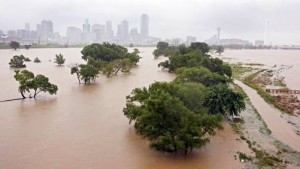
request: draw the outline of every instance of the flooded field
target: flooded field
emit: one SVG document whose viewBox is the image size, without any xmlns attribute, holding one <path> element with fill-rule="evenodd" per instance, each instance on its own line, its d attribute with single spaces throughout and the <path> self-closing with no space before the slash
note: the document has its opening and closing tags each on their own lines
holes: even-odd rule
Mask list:
<svg viewBox="0 0 300 169">
<path fill-rule="evenodd" d="M 264 64 L 270 67 L 275 66 L 285 65 L 289 65 L 293 67 L 291 69 L 283 70 L 280 74 L 285 77 L 285 82 L 286 80 L 287 87 L 292 88 L 290 89 L 300 90 L 300 78 L 298 77 L 300 70 L 300 50 L 225 50 L 225 51 L 222 57 L 225 58 L 230 58 L 228 61 L 235 63 L 239 62 L 250 63 L 255 63 Z"/>
<path fill-rule="evenodd" d="M 157 152 L 148 148 L 147 142 L 135 134 L 133 126 L 128 125 L 128 121 L 121 111 L 125 105 L 125 98 L 133 88 L 147 86 L 155 81 L 170 81 L 174 78 L 173 74 L 160 70 L 156 65 L 164 59 L 154 60 L 152 54 L 153 48 L 140 48 L 142 58 L 138 66 L 128 75 L 119 75 L 108 79 L 101 75 L 93 85 L 78 85 L 76 77 L 70 74 L 70 69 L 66 66 L 56 66 L 53 62 L 55 54 L 62 53 L 66 59 L 66 65 L 73 63 L 83 63 L 79 48 L 72 49 L 35 49 L 15 51 L 11 50 L 0 50 L 0 88 L 0 100 L 12 99 L 21 97 L 17 90 L 18 84 L 13 77 L 14 69 L 9 68 L 8 61 L 15 55 L 23 54 L 32 60 L 38 56 L 42 62 L 38 63 L 26 62 L 27 69 L 37 74 L 41 73 L 49 77 L 50 81 L 59 87 L 57 95 L 51 96 L 47 94 L 38 95 L 38 98 L 0 103 L 0 168 L 10 169 L 36 169 L 85 168 L 138 169 L 184 169 L 229 168 L 242 168 L 243 164 L 233 158 L 237 151 L 249 152 L 246 144 L 236 140 L 239 136 L 232 131 L 229 125 L 225 123 L 224 130 L 218 132 L 217 136 L 213 137 L 209 145 L 186 156 L 182 155 L 174 155 Z"/>
</svg>

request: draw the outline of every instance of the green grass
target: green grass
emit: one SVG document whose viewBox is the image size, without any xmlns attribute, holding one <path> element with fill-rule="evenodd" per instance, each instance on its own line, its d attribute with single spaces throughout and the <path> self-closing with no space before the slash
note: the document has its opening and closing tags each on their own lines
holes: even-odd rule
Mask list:
<svg viewBox="0 0 300 169">
<path fill-rule="evenodd" d="M 228 64 L 231 66 L 232 70 L 232 78 L 236 79 L 240 79 L 242 75 L 246 74 L 244 73 L 250 72 L 254 69 L 250 67 L 245 67 L 240 64 Z"/>
<path fill-rule="evenodd" d="M 242 160 L 247 161 L 253 161 L 253 158 L 252 157 L 245 154 L 241 152 L 237 152 L 239 157 L 240 161 Z"/>
</svg>

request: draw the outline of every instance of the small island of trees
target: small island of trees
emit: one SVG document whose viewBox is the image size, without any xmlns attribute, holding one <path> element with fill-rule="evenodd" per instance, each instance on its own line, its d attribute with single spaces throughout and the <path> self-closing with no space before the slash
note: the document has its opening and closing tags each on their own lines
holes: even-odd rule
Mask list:
<svg viewBox="0 0 300 169">
<path fill-rule="evenodd" d="M 117 74 L 118 72 L 129 73 L 132 68 L 137 65 L 140 59 L 139 52 L 136 48 L 131 54 L 127 49 L 119 45 L 106 43 L 100 44 L 95 43 L 84 47 L 81 52 L 83 56 L 81 57 L 88 63 L 79 65 L 75 64 L 69 66 L 71 69 L 71 74 L 76 74 L 79 84 L 81 83 L 82 79 L 86 85 L 88 83 L 95 80 L 99 73 L 101 72 L 109 78 Z"/>
<path fill-rule="evenodd" d="M 28 61 L 28 59 L 30 60 L 29 58 L 25 58 L 25 56 L 23 55 L 15 55 L 10 61 L 9 63 L 10 67 L 15 68 L 24 68 L 27 66 L 23 63 L 26 61 Z"/>
</svg>

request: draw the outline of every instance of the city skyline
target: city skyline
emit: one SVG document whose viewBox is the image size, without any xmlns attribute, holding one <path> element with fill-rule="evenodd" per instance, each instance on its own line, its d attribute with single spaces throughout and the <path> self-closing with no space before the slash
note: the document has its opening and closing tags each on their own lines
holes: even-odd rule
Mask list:
<svg viewBox="0 0 300 169">
<path fill-rule="evenodd" d="M 248 0 L 241 1 L 233 0 L 213 0 L 209 1 L 203 0 L 189 0 L 191 1 L 177 0 L 173 1 L 169 0 L 162 1 L 156 0 L 130 0 L 126 1 L 118 0 L 107 1 L 99 0 L 86 0 L 84 3 L 79 0 L 50 0 L 41 1 L 35 0 L 22 1 L 16 0 L 0 0 L 0 24 L 2 30 L 15 29 L 23 27 L 24 22 L 28 22 L 32 25 L 38 23 L 44 19 L 52 20 L 55 25 L 56 31 L 64 34 L 67 26 L 77 25 L 81 25 L 85 18 L 88 18 L 91 23 L 103 23 L 107 20 L 112 21 L 115 30 L 118 24 L 125 18 L 134 27 L 139 27 L 139 15 L 146 12 L 151 18 L 151 23 L 150 27 L 152 36 L 160 37 L 164 39 L 177 37 L 184 38 L 187 36 L 194 36 L 201 40 L 204 40 L 211 37 L 215 32 L 216 27 L 221 26 L 224 38 L 238 38 L 247 39 L 251 41 L 258 39 L 264 39 L 265 24 L 268 19 L 268 30 L 269 38 L 268 42 L 274 44 L 300 44 L 300 24 L 295 22 L 300 12 L 298 8 L 300 1 L 292 0 L 258 0 L 260 1 Z M 16 10 L 21 15 L 15 15 Z"/>
<path fill-rule="evenodd" d="M 10 41 L 18 41 L 24 44 L 47 44 L 51 43 L 66 44 L 82 44 L 101 43 L 106 42 L 122 44 L 136 43 L 143 44 L 153 44 L 159 41 L 161 39 L 149 36 L 149 16 L 146 14 L 142 14 L 140 18 L 140 28 L 130 26 L 130 23 L 126 20 L 122 20 L 117 26 L 116 30 L 113 29 L 113 23 L 110 21 L 105 21 L 105 24 L 101 23 L 90 23 L 88 19 L 85 19 L 83 24 L 81 28 L 75 25 L 66 27 L 66 34 L 61 34 L 54 29 L 54 23 L 50 20 L 43 20 L 35 26 L 27 22 L 25 23 L 23 28 L 19 28 L 15 30 L 9 30 L 5 32 L 1 31 L 0 32 L 1 39 L 0 40 L 3 44 L 5 40 Z"/>
</svg>

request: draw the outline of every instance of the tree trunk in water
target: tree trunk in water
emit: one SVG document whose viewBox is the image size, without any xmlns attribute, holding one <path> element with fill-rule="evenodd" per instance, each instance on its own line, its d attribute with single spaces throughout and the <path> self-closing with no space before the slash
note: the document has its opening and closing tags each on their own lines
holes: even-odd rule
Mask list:
<svg viewBox="0 0 300 169">
<path fill-rule="evenodd" d="M 120 69 L 121 71 L 122 66 L 120 66 L 117 68 L 117 72 L 116 70 L 115 75 L 119 72 Z"/>
<path fill-rule="evenodd" d="M 20 92 L 24 100 L 26 98 L 24 94 L 22 93 L 24 92 Z"/>
<path fill-rule="evenodd" d="M 37 94 L 36 89 L 34 92 L 34 98 L 35 98 Z"/>
<path fill-rule="evenodd" d="M 77 72 L 77 76 L 79 83 L 80 84 L 81 84 L 80 77 L 78 73 Z"/>
</svg>

